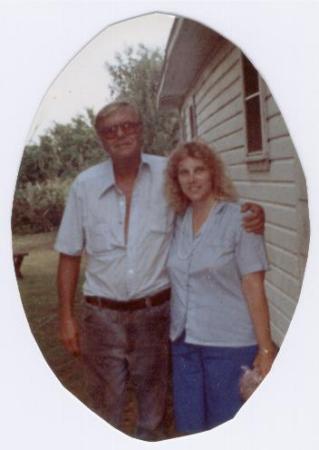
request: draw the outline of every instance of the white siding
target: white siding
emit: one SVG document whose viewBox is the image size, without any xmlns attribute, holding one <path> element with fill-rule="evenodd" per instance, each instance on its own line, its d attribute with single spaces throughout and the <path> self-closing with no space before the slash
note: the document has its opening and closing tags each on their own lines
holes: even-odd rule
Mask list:
<svg viewBox="0 0 319 450">
<path fill-rule="evenodd" d="M 242 200 L 251 200 L 259 203 L 264 207 L 266 214 L 266 227 L 265 238 L 271 268 L 266 277 L 266 289 L 270 304 L 273 338 L 279 345 L 287 330 L 299 297 L 308 247 L 309 227 L 306 189 L 301 167 L 285 123 L 272 96 L 267 87 L 265 101 L 266 137 L 269 147 L 270 167 L 269 171 L 255 172 L 249 171 L 246 164 L 241 69 L 240 59 L 241 55 L 240 50 L 226 41 L 213 60 L 208 63 L 189 92 L 183 107 L 186 113 L 193 95 L 196 103 L 198 135 L 214 147 L 220 153 L 235 184 Z M 186 123 L 187 136 L 189 139 L 189 124 Z"/>
</svg>

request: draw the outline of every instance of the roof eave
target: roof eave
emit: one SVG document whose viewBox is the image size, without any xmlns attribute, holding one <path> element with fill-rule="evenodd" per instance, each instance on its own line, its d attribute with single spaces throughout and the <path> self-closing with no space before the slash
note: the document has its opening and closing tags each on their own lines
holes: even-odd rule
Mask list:
<svg viewBox="0 0 319 450">
<path fill-rule="evenodd" d="M 189 90 L 198 73 L 210 54 L 213 53 L 217 43 L 222 37 L 211 29 L 194 21 L 182 18 L 176 18 L 171 31 L 166 49 L 164 64 L 157 97 L 158 108 L 175 107 L 179 108 L 182 104 L 186 94 Z"/>
</svg>

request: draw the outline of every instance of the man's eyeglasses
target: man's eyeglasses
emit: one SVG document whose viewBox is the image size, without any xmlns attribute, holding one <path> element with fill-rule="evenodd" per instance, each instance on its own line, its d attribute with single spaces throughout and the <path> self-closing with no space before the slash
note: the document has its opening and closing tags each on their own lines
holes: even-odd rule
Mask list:
<svg viewBox="0 0 319 450">
<path fill-rule="evenodd" d="M 121 123 L 117 124 L 107 127 L 105 127 L 98 129 L 98 134 L 99 134 L 107 139 L 114 139 L 118 136 L 119 128 L 125 136 L 131 135 L 137 133 L 137 132 L 141 125 L 141 122 L 132 122 L 128 121 Z"/>
</svg>

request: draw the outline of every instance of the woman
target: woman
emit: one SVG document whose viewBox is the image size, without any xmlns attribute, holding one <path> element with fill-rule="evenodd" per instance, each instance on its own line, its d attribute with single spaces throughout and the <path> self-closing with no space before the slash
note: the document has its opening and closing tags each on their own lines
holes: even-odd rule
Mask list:
<svg viewBox="0 0 319 450">
<path fill-rule="evenodd" d="M 264 288 L 264 275 L 267 263 L 262 236 L 246 232 L 241 225 L 242 217 L 233 185 L 225 173 L 221 159 L 204 143 L 195 141 L 182 144 L 174 150 L 169 159 L 166 177 L 166 190 L 168 201 L 177 214 L 174 236 L 168 260 L 168 269 L 172 284 L 171 325 L 170 335 L 172 343 L 174 407 L 177 431 L 184 433 L 202 431 L 218 425 L 233 417 L 242 404 L 239 393 L 239 381 L 243 366 L 255 366 L 263 377 L 270 370 L 275 354 L 275 347 L 271 340 L 268 308 Z"/>
</svg>

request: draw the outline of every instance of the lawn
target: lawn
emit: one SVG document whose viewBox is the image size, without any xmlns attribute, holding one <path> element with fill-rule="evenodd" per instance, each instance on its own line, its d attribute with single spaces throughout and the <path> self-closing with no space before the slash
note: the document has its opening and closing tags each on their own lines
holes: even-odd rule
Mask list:
<svg viewBox="0 0 319 450">
<path fill-rule="evenodd" d="M 67 389 L 76 395 L 80 400 L 87 402 L 86 394 L 83 388 L 83 371 L 79 360 L 65 351 L 58 338 L 57 304 L 56 283 L 56 271 L 58 256 L 52 249 L 55 237 L 54 233 L 43 233 L 39 234 L 22 236 L 14 236 L 13 244 L 14 251 L 30 253 L 24 259 L 21 269 L 23 275 L 23 279 L 18 281 L 21 298 L 30 326 L 32 332 L 46 360 L 56 375 Z M 78 294 L 77 303 L 78 304 L 79 295 Z"/>
<path fill-rule="evenodd" d="M 89 402 L 86 394 L 84 372 L 80 359 L 69 354 L 64 348 L 58 338 L 58 324 L 56 282 L 56 272 L 58 256 L 53 250 L 53 245 L 56 233 L 41 233 L 41 234 L 18 236 L 13 236 L 13 248 L 15 252 L 28 252 L 28 256 L 25 257 L 21 268 L 23 279 L 18 281 L 21 298 L 31 330 L 40 349 L 49 366 L 64 386 L 87 406 Z M 131 393 L 129 393 L 125 414 L 125 432 L 132 434 L 136 413 L 136 407 Z M 167 437 L 174 437 L 171 401 L 169 397 L 169 404 L 166 414 L 164 424 Z M 75 304 L 75 313 L 79 310 L 81 295 L 79 288 Z"/>
</svg>

